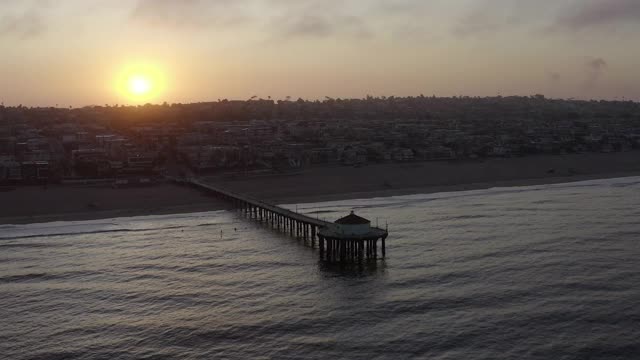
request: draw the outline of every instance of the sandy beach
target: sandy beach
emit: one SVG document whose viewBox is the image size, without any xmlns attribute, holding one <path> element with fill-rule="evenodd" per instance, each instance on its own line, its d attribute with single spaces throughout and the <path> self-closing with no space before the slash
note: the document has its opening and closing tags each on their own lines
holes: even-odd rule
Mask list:
<svg viewBox="0 0 640 360">
<path fill-rule="evenodd" d="M 0 192 L 0 199 L 3 206 L 0 209 L 0 224 L 14 224 L 96 219 L 145 215 L 155 215 L 207 211 L 224 209 L 228 205 L 203 193 L 189 188 L 166 183 L 147 187 L 136 187 L 115 189 L 108 186 L 49 186 L 45 188 L 36 186 L 20 187 L 12 191 Z"/>
<path fill-rule="evenodd" d="M 535 156 L 519 158 L 494 159 L 460 162 L 432 162 L 370 165 L 358 168 L 343 166 L 311 168 L 300 175 L 260 177 L 230 180 L 213 176 L 206 180 L 234 191 L 249 194 L 257 198 L 280 204 L 304 203 L 359 198 L 366 198 L 465 190 L 571 182 L 594 179 L 633 176 L 640 175 L 640 151 L 603 154 L 578 154 L 551 156 Z"/>
<path fill-rule="evenodd" d="M 276 175 L 230 179 L 222 176 L 205 177 L 206 181 L 277 204 L 305 203 L 358 198 L 365 198 L 515 186 L 570 182 L 593 179 L 632 176 L 640 175 L 640 151 L 606 154 L 583 154 L 483 160 L 463 162 L 435 162 L 371 165 L 358 168 L 342 166 L 310 168 L 297 175 Z M 226 209 L 228 205 L 197 190 L 167 183 L 147 187 L 114 189 L 107 186 L 78 186 L 20 187 L 14 190 L 0 193 L 0 224 L 11 224 L 93 219 L 148 215 L 196 212 Z"/>
</svg>

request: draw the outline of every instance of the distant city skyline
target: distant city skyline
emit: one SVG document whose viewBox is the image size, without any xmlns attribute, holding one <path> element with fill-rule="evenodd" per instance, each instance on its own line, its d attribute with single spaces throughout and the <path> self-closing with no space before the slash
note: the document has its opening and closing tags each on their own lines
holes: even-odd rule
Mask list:
<svg viewBox="0 0 640 360">
<path fill-rule="evenodd" d="M 633 0 L 458 0 L 379 0 L 115 0 L 0 0 L 0 43 L 4 52 L 0 60 L 0 101 L 7 105 L 76 107 L 86 105 L 191 102 L 257 97 L 321 99 L 325 97 L 356 98 L 371 96 L 459 96 L 531 95 L 538 93 L 557 98 L 640 100 L 640 75 L 636 69 L 640 51 L 636 43 L 640 30 L 640 2 Z"/>
</svg>

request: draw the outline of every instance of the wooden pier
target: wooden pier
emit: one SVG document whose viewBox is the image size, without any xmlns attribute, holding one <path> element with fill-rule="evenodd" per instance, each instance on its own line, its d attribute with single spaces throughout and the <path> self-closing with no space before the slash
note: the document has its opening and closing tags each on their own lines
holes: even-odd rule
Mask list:
<svg viewBox="0 0 640 360">
<path fill-rule="evenodd" d="M 336 261 L 341 262 L 371 260 L 378 259 L 378 242 L 380 239 L 380 247 L 382 259 L 386 254 L 385 241 L 388 235 L 388 230 L 370 227 L 366 233 L 353 234 L 344 231 L 338 223 L 333 223 L 314 218 L 240 194 L 235 193 L 195 179 L 188 180 L 175 180 L 179 183 L 195 187 L 229 203 L 247 218 L 251 219 L 296 238 L 302 239 L 313 248 L 316 248 L 316 239 L 321 259 L 328 261 Z"/>
</svg>

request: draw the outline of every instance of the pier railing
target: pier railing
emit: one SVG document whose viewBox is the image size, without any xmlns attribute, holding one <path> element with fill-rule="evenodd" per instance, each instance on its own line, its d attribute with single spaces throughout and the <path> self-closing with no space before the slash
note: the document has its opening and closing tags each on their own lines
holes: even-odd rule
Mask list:
<svg viewBox="0 0 640 360">
<path fill-rule="evenodd" d="M 283 208 L 252 197 L 221 188 L 194 178 L 180 179 L 172 178 L 175 182 L 198 188 L 231 203 L 249 218 L 269 225 L 273 228 L 282 231 L 305 241 L 310 240 L 310 244 L 314 249 L 317 238 L 321 258 L 331 261 L 336 260 L 342 262 L 352 260 L 377 259 L 378 240 L 381 240 L 382 257 L 386 257 L 385 242 L 389 231 L 375 227 L 371 227 L 369 232 L 362 234 L 348 234 L 343 232 L 337 224 L 318 219 Z"/>
<path fill-rule="evenodd" d="M 314 225 L 318 227 L 325 227 L 331 225 L 332 223 L 302 214 L 253 198 L 249 196 L 240 194 L 214 186 L 196 179 L 188 179 L 187 182 L 194 186 L 211 191 L 215 192 L 229 198 L 235 199 L 246 203 L 278 214 L 301 222 Z"/>
</svg>

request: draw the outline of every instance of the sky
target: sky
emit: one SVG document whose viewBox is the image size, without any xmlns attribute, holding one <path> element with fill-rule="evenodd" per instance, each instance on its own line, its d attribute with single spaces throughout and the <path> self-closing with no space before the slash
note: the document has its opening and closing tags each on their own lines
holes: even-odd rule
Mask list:
<svg viewBox="0 0 640 360">
<path fill-rule="evenodd" d="M 7 105 L 58 106 L 211 101 L 223 98 L 233 99 L 302 97 L 307 99 L 340 98 L 361 98 L 367 95 L 380 96 L 479 96 L 543 94 L 557 98 L 640 100 L 640 45 L 640 0 L 90 0 L 0 0 L 0 101 Z M 148 78 L 154 91 L 138 98 L 126 84 L 133 75 Z"/>
</svg>

